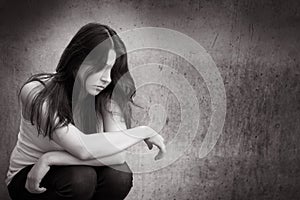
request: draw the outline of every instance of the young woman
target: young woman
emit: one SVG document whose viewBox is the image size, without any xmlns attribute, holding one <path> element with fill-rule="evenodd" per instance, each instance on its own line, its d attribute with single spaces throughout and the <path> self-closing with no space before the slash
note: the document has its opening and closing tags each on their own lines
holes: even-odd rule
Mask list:
<svg viewBox="0 0 300 200">
<path fill-rule="evenodd" d="M 160 149 L 155 159 L 161 159 L 166 152 L 163 138 L 152 129 L 146 126 L 131 128 L 131 105 L 135 105 L 132 99 L 135 93 L 134 82 L 128 70 L 126 47 L 115 31 L 108 26 L 95 23 L 91 23 L 84 26 L 77 32 L 64 51 L 57 67 L 55 73 L 46 73 L 34 75 L 25 82 L 20 91 L 19 96 L 22 107 L 20 128 L 17 143 L 10 157 L 10 163 L 6 179 L 9 194 L 12 199 L 32 200 L 37 199 L 41 200 L 48 199 L 76 199 L 80 200 L 97 199 L 125 199 L 132 186 L 132 173 L 126 162 L 124 150 L 142 141 L 146 143 L 151 150 L 154 144 Z"/>
</svg>

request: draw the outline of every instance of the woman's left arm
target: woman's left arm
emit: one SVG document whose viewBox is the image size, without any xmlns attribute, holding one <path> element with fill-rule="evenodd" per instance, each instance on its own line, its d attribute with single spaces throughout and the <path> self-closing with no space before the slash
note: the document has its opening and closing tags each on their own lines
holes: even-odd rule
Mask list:
<svg viewBox="0 0 300 200">
<path fill-rule="evenodd" d="M 101 107 L 101 111 L 102 115 L 104 128 L 105 132 L 110 132 L 123 130 L 127 129 L 124 117 L 120 108 L 116 102 L 112 100 L 106 105 L 107 107 L 107 109 L 106 109 L 103 107 Z M 153 148 L 153 144 L 149 142 L 148 143 L 148 139 L 143 140 L 146 144 L 149 150 L 150 150 Z M 111 111 L 109 112 L 107 111 L 108 108 Z"/>
<path fill-rule="evenodd" d="M 100 158 L 101 159 L 82 160 L 75 157 L 69 153 L 65 151 L 52 151 L 44 154 L 33 167 L 28 174 L 26 184 L 25 186 L 29 192 L 36 193 L 41 193 L 45 191 L 45 188 L 40 188 L 39 185 L 42 179 L 46 174 L 50 168 L 51 165 L 80 165 L 101 166 L 106 165 L 121 164 L 126 161 L 125 151 L 108 156 Z M 107 111 L 106 109 L 102 107 L 101 111 L 104 129 L 105 132 L 109 132 L 118 131 L 122 130 L 127 129 L 124 118 L 122 115 L 121 109 L 119 107 L 114 101 L 111 101 L 108 108 L 111 112 Z M 149 149 L 151 149 L 148 144 Z"/>
<path fill-rule="evenodd" d="M 123 164 L 126 160 L 125 155 L 125 151 L 108 156 L 100 158 L 101 159 L 82 160 L 65 151 L 50 151 L 42 155 L 32 168 L 28 174 L 26 182 L 25 187 L 29 192 L 34 193 L 41 193 L 46 191 L 46 188 L 40 188 L 39 184 L 43 178 L 49 170 L 51 165 L 80 165 L 99 166 L 119 164 Z M 116 116 L 102 108 L 103 126 L 105 132 L 123 130 L 127 128 L 121 116 Z M 118 110 L 119 113 L 120 109 L 115 104 L 110 107 Z"/>
<path fill-rule="evenodd" d="M 43 161 L 48 165 L 82 165 L 101 166 L 105 165 L 124 164 L 126 155 L 125 157 L 126 152 L 124 151 L 108 156 L 97 159 L 97 158 L 89 160 L 82 160 L 75 157 L 69 153 L 65 151 L 53 151 L 45 153 L 42 157 Z M 122 130 L 127 129 L 124 118 L 123 118 L 121 110 L 118 105 L 114 101 L 110 101 L 110 104 L 108 104 L 108 109 L 112 112 L 108 112 L 103 107 L 101 108 L 102 118 L 98 123 L 103 123 L 104 132 L 109 132 L 118 131 Z"/>
</svg>

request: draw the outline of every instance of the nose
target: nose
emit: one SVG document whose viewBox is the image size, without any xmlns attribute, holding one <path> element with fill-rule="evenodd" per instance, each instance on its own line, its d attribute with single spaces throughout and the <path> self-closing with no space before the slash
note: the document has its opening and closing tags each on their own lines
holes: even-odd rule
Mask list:
<svg viewBox="0 0 300 200">
<path fill-rule="evenodd" d="M 110 71 L 111 70 L 107 70 L 101 77 L 101 81 L 106 84 L 111 82 Z"/>
<path fill-rule="evenodd" d="M 103 84 L 107 84 L 111 82 L 111 79 L 101 79 L 101 81 Z"/>
</svg>

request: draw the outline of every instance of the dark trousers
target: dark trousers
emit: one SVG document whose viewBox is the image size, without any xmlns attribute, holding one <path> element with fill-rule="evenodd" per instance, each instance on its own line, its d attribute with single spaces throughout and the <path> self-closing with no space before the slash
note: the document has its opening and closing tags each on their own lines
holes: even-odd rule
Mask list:
<svg viewBox="0 0 300 200">
<path fill-rule="evenodd" d="M 119 165 L 113 165 L 112 167 L 106 166 L 86 166 L 82 165 L 66 166 L 51 166 L 48 172 L 42 180 L 40 186 L 48 189 L 43 193 L 37 194 L 28 192 L 25 186 L 27 175 L 33 165 L 29 165 L 18 172 L 13 178 L 8 186 L 9 195 L 14 200 L 81 200 L 117 200 L 124 199 L 129 192 L 133 184 L 133 179 L 132 172 L 126 163 Z"/>
</svg>

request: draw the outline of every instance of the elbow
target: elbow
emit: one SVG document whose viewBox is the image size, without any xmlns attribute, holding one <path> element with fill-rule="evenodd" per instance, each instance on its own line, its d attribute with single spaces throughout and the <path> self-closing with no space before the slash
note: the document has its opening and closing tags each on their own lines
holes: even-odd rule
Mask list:
<svg viewBox="0 0 300 200">
<path fill-rule="evenodd" d="M 95 158 L 88 152 L 86 151 L 80 151 L 78 152 L 76 157 L 80 159 L 81 160 L 90 160 Z"/>
<path fill-rule="evenodd" d="M 121 152 L 117 154 L 115 154 L 112 158 L 112 164 L 124 164 L 126 161 L 126 152 Z"/>
<path fill-rule="evenodd" d="M 121 152 L 120 155 L 119 154 L 117 161 L 118 159 L 118 164 L 124 164 L 126 161 L 126 153 L 125 152 Z"/>
</svg>

